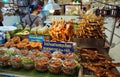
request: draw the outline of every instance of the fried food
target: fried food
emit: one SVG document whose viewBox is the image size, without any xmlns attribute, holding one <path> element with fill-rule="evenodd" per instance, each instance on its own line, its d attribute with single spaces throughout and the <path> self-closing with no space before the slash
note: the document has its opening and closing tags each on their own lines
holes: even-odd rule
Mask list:
<svg viewBox="0 0 120 77">
<path fill-rule="evenodd" d="M 112 59 L 109 57 L 105 55 L 101 54 L 96 50 L 87 49 L 83 49 L 77 48 L 82 51 L 80 52 L 82 53 L 79 53 L 80 56 L 84 59 L 86 59 L 82 61 L 84 62 L 81 63 L 83 67 L 88 69 L 89 70 L 93 71 L 98 77 L 117 77 L 120 75 L 117 75 L 114 71 L 113 73 L 112 68 L 115 68 L 116 66 L 120 66 L 120 63 L 112 63 Z"/>
<path fill-rule="evenodd" d="M 50 28 L 49 33 L 52 38 L 53 41 L 65 41 L 69 42 L 72 41 L 72 37 L 74 33 L 73 29 L 73 25 L 72 21 L 69 21 L 67 24 L 64 19 L 59 20 L 61 21 L 54 20 L 53 24 L 52 22 L 52 27 Z"/>
<path fill-rule="evenodd" d="M 95 14 L 88 14 L 86 15 L 82 15 L 82 19 L 81 19 L 79 23 L 78 21 L 78 27 L 75 31 L 75 35 L 83 38 L 93 38 L 97 39 L 100 38 L 104 39 L 106 37 L 104 32 L 105 28 L 103 25 L 104 24 L 104 20 L 103 17 L 94 15 Z"/>
</svg>

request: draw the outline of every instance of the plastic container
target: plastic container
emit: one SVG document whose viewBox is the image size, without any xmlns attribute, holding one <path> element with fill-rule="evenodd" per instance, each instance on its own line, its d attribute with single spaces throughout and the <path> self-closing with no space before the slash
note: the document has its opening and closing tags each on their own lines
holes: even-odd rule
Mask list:
<svg viewBox="0 0 120 77">
<path fill-rule="evenodd" d="M 11 56 L 18 55 L 20 51 L 20 50 L 15 47 L 12 47 L 8 49 L 9 52 L 7 53 L 11 53 Z"/>
<path fill-rule="evenodd" d="M 29 55 L 33 55 L 33 56 L 37 57 L 41 55 L 39 50 L 37 49 L 33 49 L 29 51 Z"/>
<path fill-rule="evenodd" d="M 27 53 L 29 53 L 27 49 L 21 49 L 20 54 L 21 55 L 25 56 L 29 54 Z"/>
<path fill-rule="evenodd" d="M 51 56 L 51 52 L 50 51 L 46 51 L 44 52 L 43 52 L 42 56 L 45 57 L 46 57 L 50 58 Z"/>
<path fill-rule="evenodd" d="M 62 52 L 58 51 L 54 51 L 56 52 L 53 52 L 52 57 L 55 58 L 63 59 L 64 56 Z"/>
<path fill-rule="evenodd" d="M 0 58 L 0 66 L 3 67 L 9 66 L 10 58 L 8 55 L 1 55 Z"/>
<path fill-rule="evenodd" d="M 62 68 L 62 60 L 57 58 L 53 58 L 49 61 L 48 68 L 48 69 L 51 73 L 58 74 L 61 72 Z"/>
<path fill-rule="evenodd" d="M 0 47 L 0 50 L 4 50 L 5 51 L 9 49 L 6 47 Z"/>
<path fill-rule="evenodd" d="M 34 61 L 35 60 L 31 59 L 32 58 L 27 56 L 23 58 L 22 61 L 22 62 L 24 69 L 29 70 L 33 69 L 34 67 Z"/>
<path fill-rule="evenodd" d="M 77 64 L 75 60 L 71 59 L 67 59 L 65 60 L 64 60 L 62 64 L 63 64 L 63 66 L 62 70 L 65 74 L 72 75 L 76 73 L 77 69 Z"/>
<path fill-rule="evenodd" d="M 20 69 L 22 66 L 22 57 L 20 56 L 13 56 L 15 57 L 11 57 L 11 62 L 12 68 L 16 69 Z"/>
<path fill-rule="evenodd" d="M 35 62 L 35 68 L 37 71 L 44 72 L 48 70 L 48 66 L 47 68 L 49 59 L 46 57 L 40 57 L 42 58 L 37 58 Z"/>
<path fill-rule="evenodd" d="M 75 59 L 76 57 L 77 56 L 73 53 L 66 53 L 64 57 L 66 59 Z"/>
<path fill-rule="evenodd" d="M 0 49 L 0 56 L 4 55 L 5 51 L 2 49 Z"/>
</svg>

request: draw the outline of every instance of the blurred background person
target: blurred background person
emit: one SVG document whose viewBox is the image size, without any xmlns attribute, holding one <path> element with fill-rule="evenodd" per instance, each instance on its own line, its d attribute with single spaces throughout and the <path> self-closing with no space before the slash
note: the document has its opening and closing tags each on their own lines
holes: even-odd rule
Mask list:
<svg viewBox="0 0 120 77">
<path fill-rule="evenodd" d="M 30 28 L 41 25 L 42 27 L 42 17 L 37 15 L 40 13 L 40 10 L 38 5 L 30 5 L 30 10 L 31 8 L 30 13 L 31 14 L 27 14 L 24 19 L 24 26 L 26 26 L 26 25 L 30 27 L 28 28 Z"/>
</svg>

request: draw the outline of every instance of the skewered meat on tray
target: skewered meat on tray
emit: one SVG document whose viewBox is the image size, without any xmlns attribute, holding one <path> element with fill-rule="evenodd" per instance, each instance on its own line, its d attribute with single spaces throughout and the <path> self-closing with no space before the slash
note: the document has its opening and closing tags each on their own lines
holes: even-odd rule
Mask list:
<svg viewBox="0 0 120 77">
<path fill-rule="evenodd" d="M 84 68 L 86 68 L 91 71 L 95 73 L 97 75 L 95 76 L 102 77 L 120 77 L 120 74 L 118 74 L 114 72 L 113 71 L 112 69 L 116 67 L 117 65 L 117 67 L 120 66 L 120 63 L 113 63 L 111 58 L 109 56 L 101 54 L 102 53 L 98 52 L 98 50 L 87 49 L 81 48 L 83 49 L 79 48 L 77 48 L 81 51 L 77 54 L 82 58 L 83 62 L 81 63 Z"/>
</svg>

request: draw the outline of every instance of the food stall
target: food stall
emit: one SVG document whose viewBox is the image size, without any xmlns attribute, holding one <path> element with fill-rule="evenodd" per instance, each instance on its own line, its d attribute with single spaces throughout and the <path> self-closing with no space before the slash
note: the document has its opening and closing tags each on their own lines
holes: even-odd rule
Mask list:
<svg viewBox="0 0 120 77">
<path fill-rule="evenodd" d="M 105 40 L 106 36 L 104 32 L 105 28 L 103 25 L 105 24 L 104 19 L 102 16 L 97 16 L 93 14 L 81 14 L 81 16 L 54 16 L 57 17 L 52 16 L 48 16 L 47 20 L 44 22 L 47 23 L 44 27 L 41 27 L 41 25 L 39 25 L 30 29 L 28 28 L 22 29 L 21 25 L 17 24 L 17 29 L 11 31 L 7 31 L 7 34 L 9 34 L 9 39 L 7 39 L 7 41 L 2 44 L 0 44 L 0 72 L 8 74 L 10 73 L 13 74 L 35 77 L 118 77 L 120 76 L 118 71 L 117 71 L 115 67 L 120 65 L 120 63 L 115 63 L 111 62 L 113 61 L 107 53 L 108 52 L 106 49 L 105 44 Z M 65 13 L 68 14 L 74 14 L 69 11 Z M 66 8 L 71 8 L 71 6 L 66 6 Z M 79 11 L 75 9 L 75 12 L 79 13 Z M 76 8 L 80 8 L 79 5 L 78 7 L 74 7 Z M 74 8 L 71 9 L 74 10 Z"/>
<path fill-rule="evenodd" d="M 104 31 L 105 29 L 103 25 L 104 23 L 103 18 L 100 16 L 98 17 L 93 14 L 88 14 L 90 15 L 82 15 L 82 19 L 81 19 L 76 23 L 72 20 L 67 21 L 64 19 L 59 19 L 61 20 L 54 19 L 51 23 L 51 27 L 45 26 L 41 28 L 37 27 L 32 28 L 31 30 L 29 29 L 23 29 L 25 30 L 18 29 L 11 32 L 12 36 L 9 40 L 3 44 L 0 45 L 0 68 L 1 72 L 18 74 L 28 76 L 36 76 L 47 77 L 45 76 L 54 77 L 58 76 L 61 77 L 70 77 L 97 76 L 107 76 L 107 77 L 111 76 L 115 77 L 119 76 L 116 69 L 115 68 L 116 66 L 120 66 L 120 63 L 112 63 L 112 59 L 106 53 L 105 49 L 103 48 L 105 41 L 104 42 L 105 36 Z M 93 43 L 92 45 L 93 40 L 97 39 L 95 40 L 98 40 Z"/>
</svg>

